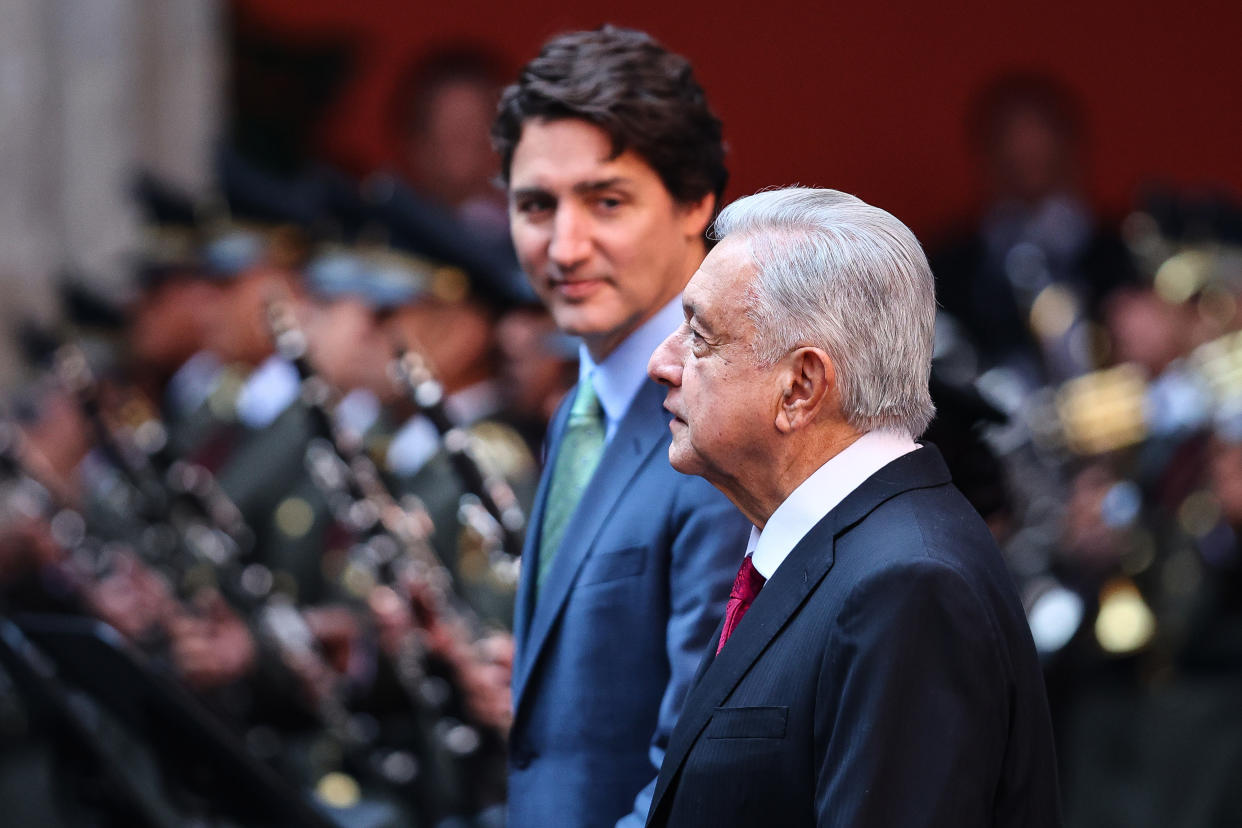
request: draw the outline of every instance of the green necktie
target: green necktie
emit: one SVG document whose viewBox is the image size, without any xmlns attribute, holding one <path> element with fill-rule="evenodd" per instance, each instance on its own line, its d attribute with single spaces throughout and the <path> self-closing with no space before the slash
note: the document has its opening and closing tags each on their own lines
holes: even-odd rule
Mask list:
<svg viewBox="0 0 1242 828">
<path fill-rule="evenodd" d="M 580 383 L 569 413 L 565 432 L 553 471 L 542 530 L 538 561 L 537 587 L 541 589 L 551 568 L 569 522 L 599 462 L 605 442 L 605 428 L 601 407 L 590 377 Z"/>
</svg>

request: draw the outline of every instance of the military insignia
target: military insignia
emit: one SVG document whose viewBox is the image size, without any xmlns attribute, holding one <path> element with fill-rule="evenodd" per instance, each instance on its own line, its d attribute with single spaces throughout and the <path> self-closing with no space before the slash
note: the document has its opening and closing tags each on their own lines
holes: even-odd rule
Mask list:
<svg viewBox="0 0 1242 828">
<path fill-rule="evenodd" d="M 207 406 L 213 417 L 223 422 L 231 422 L 237 419 L 237 401 L 245 384 L 247 375 L 240 366 L 232 365 L 223 369 L 207 398 Z"/>
<path fill-rule="evenodd" d="M 522 478 L 535 473 L 536 469 L 535 461 L 526 444 L 518 433 L 507 425 L 493 421 L 483 421 L 472 425 L 469 429 L 471 451 L 485 472 L 511 480 Z"/>
<path fill-rule="evenodd" d="M 300 538 L 306 535 L 313 526 L 314 518 L 314 512 L 311 506 L 303 497 L 288 497 L 279 504 L 274 513 L 274 521 L 277 528 L 285 537 L 292 539 Z"/>
</svg>

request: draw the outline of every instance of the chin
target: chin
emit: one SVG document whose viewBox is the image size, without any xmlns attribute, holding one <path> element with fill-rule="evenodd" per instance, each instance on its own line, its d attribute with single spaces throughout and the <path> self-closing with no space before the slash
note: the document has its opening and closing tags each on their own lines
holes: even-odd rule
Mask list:
<svg viewBox="0 0 1242 828">
<path fill-rule="evenodd" d="M 700 475 L 702 472 L 701 464 L 697 463 L 691 452 L 680 449 L 675 439 L 670 445 L 668 455 L 670 464 L 673 469 L 683 474 L 692 475 Z"/>
<path fill-rule="evenodd" d="M 589 311 L 579 305 L 557 302 L 548 306 L 554 321 L 561 331 L 572 336 L 585 337 L 595 334 L 598 324 L 592 317 Z"/>
</svg>

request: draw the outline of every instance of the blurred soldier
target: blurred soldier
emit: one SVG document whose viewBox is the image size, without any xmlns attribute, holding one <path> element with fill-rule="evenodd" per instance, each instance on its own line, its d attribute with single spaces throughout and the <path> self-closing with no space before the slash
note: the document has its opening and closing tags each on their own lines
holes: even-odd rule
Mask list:
<svg viewBox="0 0 1242 828">
<path fill-rule="evenodd" d="M 415 353 L 425 362 L 443 391 L 442 409 L 448 425 L 464 429 L 471 439 L 469 453 L 484 475 L 506 480 L 525 512 L 532 499 L 538 472 L 534 459 L 522 437 L 510 424 L 511 412 L 497 375 L 498 359 L 495 310 L 471 292 L 442 298 L 430 292 L 394 310 L 386 326 L 392 342 Z M 467 600 L 488 626 L 505 631 L 511 628 L 515 582 L 509 560 L 491 560 L 477 533 L 463 526 L 461 500 L 468 493 L 456 464 L 462 462 L 442 445 L 444 438 L 423 411 L 416 411 L 394 433 L 385 453 L 385 466 L 401 491 L 418 495 L 429 509 L 436 527 L 434 542 L 441 559 L 450 566 Z"/>
<path fill-rule="evenodd" d="M 577 380 L 577 344 L 573 337 L 560 333 L 549 313 L 544 308 L 522 307 L 505 314 L 499 322 L 497 328 L 502 393 L 507 401 L 510 420 L 523 437 L 534 455 L 541 452 L 547 426 L 564 396 Z"/>
</svg>

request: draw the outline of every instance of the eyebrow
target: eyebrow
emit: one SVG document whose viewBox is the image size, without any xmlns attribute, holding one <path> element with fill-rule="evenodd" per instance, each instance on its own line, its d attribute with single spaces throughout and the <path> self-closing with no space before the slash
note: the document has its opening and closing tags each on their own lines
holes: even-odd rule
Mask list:
<svg viewBox="0 0 1242 828">
<path fill-rule="evenodd" d="M 514 189 L 510 191 L 510 198 L 515 200 L 525 198 L 549 196 L 550 192 L 542 187 L 533 186 L 529 187 L 522 187 Z"/>
<path fill-rule="evenodd" d="M 579 182 L 573 186 L 573 191 L 578 195 L 590 194 L 606 190 L 631 183 L 628 178 L 618 176 L 602 180 Z"/>
<path fill-rule="evenodd" d="M 687 320 L 694 319 L 706 334 L 713 334 L 714 330 L 708 321 L 701 316 L 699 310 L 693 303 L 683 300 L 683 311 Z"/>
<path fill-rule="evenodd" d="M 572 191 L 578 195 L 588 195 L 631 184 L 631 179 L 620 176 L 605 179 L 579 182 L 572 186 Z M 552 196 L 552 191 L 546 187 L 534 185 L 514 188 L 510 191 L 510 197 L 514 199 L 542 196 Z"/>
</svg>

